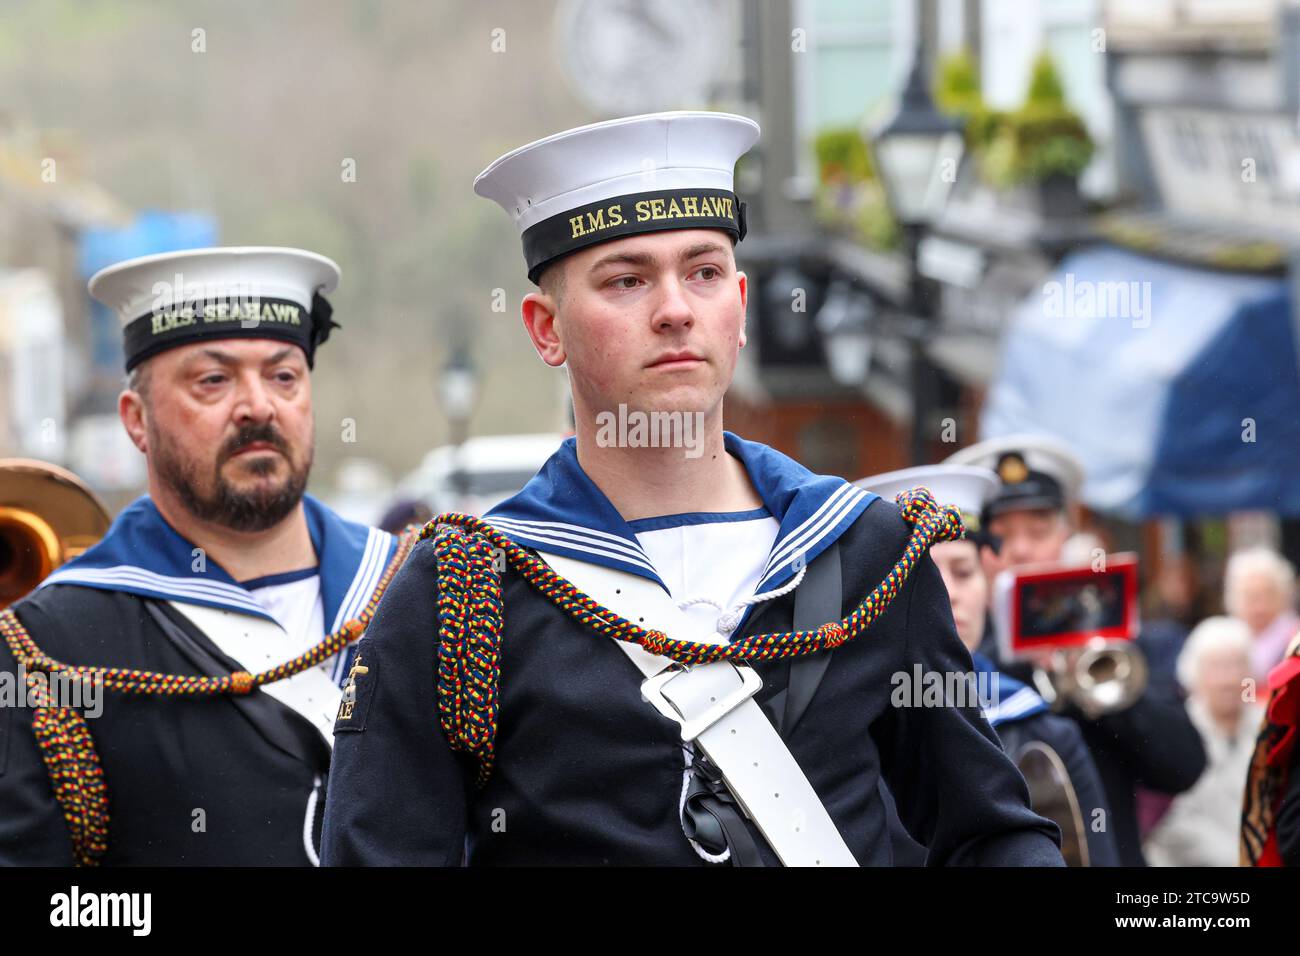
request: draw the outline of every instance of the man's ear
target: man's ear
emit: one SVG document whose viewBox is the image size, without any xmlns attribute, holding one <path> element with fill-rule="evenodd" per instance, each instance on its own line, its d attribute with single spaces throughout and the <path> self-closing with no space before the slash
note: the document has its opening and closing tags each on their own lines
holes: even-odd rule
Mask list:
<svg viewBox="0 0 1300 956">
<path fill-rule="evenodd" d="M 742 311 L 742 325 L 739 337 L 739 347 L 743 348 L 746 344 L 747 294 L 748 289 L 747 276 L 744 272 L 738 272 L 737 275 Z"/>
<path fill-rule="evenodd" d="M 539 355 L 546 364 L 552 367 L 562 366 L 568 358 L 561 340 L 558 327 L 558 315 L 555 301 L 546 293 L 538 291 L 530 293 L 524 298 L 521 307 L 521 312 L 523 323 Z"/>
<path fill-rule="evenodd" d="M 119 394 L 118 403 L 119 416 L 131 441 L 140 452 L 147 454 L 147 411 L 139 394 L 130 390 L 126 390 Z"/>
</svg>

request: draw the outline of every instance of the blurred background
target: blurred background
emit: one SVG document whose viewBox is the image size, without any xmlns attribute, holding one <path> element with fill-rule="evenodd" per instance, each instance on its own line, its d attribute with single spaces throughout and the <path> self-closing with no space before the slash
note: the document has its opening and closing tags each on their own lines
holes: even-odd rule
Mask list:
<svg viewBox="0 0 1300 956">
<path fill-rule="evenodd" d="M 673 108 L 728 109 L 757 117 L 765 135 L 738 170 L 737 190 L 749 203 L 751 234 L 738 250 L 751 277 L 750 343 L 726 405 L 727 426 L 822 471 L 852 478 L 943 458 L 978 439 L 1028 431 L 1066 441 L 1086 467 L 1081 527 L 1111 547 L 1140 551 L 1146 600 L 1194 618 L 1218 610 L 1225 557 L 1252 545 L 1300 558 L 1300 380 L 1296 339 L 1300 235 L 1300 5 L 1292 0 L 586 0 L 403 4 L 364 0 L 151 3 L 126 0 L 7 0 L 0 16 L 0 453 L 62 464 L 81 476 L 116 510 L 143 490 L 143 460 L 125 438 L 114 408 L 122 382 L 119 326 L 85 294 L 86 279 L 102 266 L 136 255 L 215 243 L 300 245 L 335 258 L 344 274 L 333 304 L 342 329 L 321 353 L 315 375 L 318 456 L 311 489 L 352 517 L 376 522 L 394 502 L 481 511 L 522 485 L 569 426 L 565 381 L 536 358 L 517 317 L 527 285 L 511 223 L 470 189 L 473 175 L 504 150 L 561 129 L 621 114 Z"/>
<path fill-rule="evenodd" d="M 449 509 L 481 513 L 522 486 L 572 428 L 565 377 L 538 360 L 519 323 L 518 302 L 529 289 L 512 223 L 470 189 L 474 175 L 504 151 L 559 130 L 620 115 L 671 109 L 727 109 L 757 118 L 764 136 L 736 170 L 751 229 L 737 253 L 750 278 L 749 340 L 725 406 L 726 427 L 826 473 L 853 479 L 941 460 L 981 440 L 1024 434 L 1065 444 L 1086 476 L 1069 522 L 1077 555 L 1135 551 L 1152 673 L 1185 695 L 1210 760 L 1186 759 L 1187 778 L 1144 793 L 1144 774 L 1106 755 L 1117 734 L 1088 738 L 1116 812 L 1135 819 L 1152 863 L 1235 863 L 1242 784 L 1259 717 L 1255 689 L 1297 631 L 1294 567 L 1300 553 L 1300 0 L 481 0 L 477 2 L 6 0 L 0 10 L 0 457 L 36 459 L 71 469 L 115 512 L 145 490 L 144 461 L 124 435 L 115 407 L 123 383 L 120 327 L 85 294 L 89 275 L 123 258 L 206 245 L 289 245 L 321 252 L 342 265 L 343 283 L 331 299 L 341 328 L 320 352 L 314 375 L 317 455 L 310 490 L 350 518 L 395 528 Z M 1173 753 L 1172 736 L 1142 723 L 1127 744 L 1148 755 Z M 15 499 L 15 474 L 1 472 L 0 506 Z"/>
</svg>

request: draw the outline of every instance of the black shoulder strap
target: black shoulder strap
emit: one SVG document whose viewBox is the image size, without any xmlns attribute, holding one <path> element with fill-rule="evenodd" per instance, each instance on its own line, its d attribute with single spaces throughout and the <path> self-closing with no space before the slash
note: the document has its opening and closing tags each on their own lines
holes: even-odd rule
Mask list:
<svg viewBox="0 0 1300 956">
<path fill-rule="evenodd" d="M 683 805 L 683 824 L 686 834 L 711 853 L 719 854 L 729 847 L 732 866 L 764 866 L 763 858 L 742 819 L 735 800 L 722 782 L 721 776 L 705 757 L 697 755 L 693 764 L 688 792 Z M 833 543 L 809 565 L 803 580 L 795 591 L 794 624 L 796 629 L 812 629 L 841 618 L 841 572 L 838 543 Z M 827 650 L 791 661 L 788 685 L 761 705 L 778 732 L 785 736 L 807 709 L 828 665 L 831 651 Z"/>
<path fill-rule="evenodd" d="M 808 565 L 805 578 L 795 590 L 793 625 L 796 630 L 814 629 L 828 622 L 841 620 L 842 612 L 842 582 L 839 543 L 834 542 Z M 807 709 L 828 667 L 833 651 L 828 650 L 791 660 L 788 686 L 766 702 L 765 709 L 780 734 L 787 738 Z"/>
<path fill-rule="evenodd" d="M 299 714 L 266 693 L 254 693 L 244 696 L 228 695 L 226 699 L 252 724 L 267 741 L 291 757 L 300 761 L 319 774 L 327 774 L 330 761 L 330 748 L 317 729 Z M 162 631 L 201 672 L 210 676 L 218 676 L 238 668 L 238 663 L 225 656 L 210 639 L 181 614 L 160 601 L 146 598 L 143 602 L 148 614 Z"/>
</svg>

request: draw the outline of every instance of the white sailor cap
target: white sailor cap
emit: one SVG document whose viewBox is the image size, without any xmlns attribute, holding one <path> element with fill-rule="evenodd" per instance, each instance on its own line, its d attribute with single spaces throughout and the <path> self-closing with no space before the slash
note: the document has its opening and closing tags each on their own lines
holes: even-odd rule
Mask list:
<svg viewBox="0 0 1300 956">
<path fill-rule="evenodd" d="M 981 513 L 985 505 L 998 491 L 999 483 L 996 474 L 987 468 L 967 465 L 938 464 L 914 467 L 867 477 L 854 482 L 855 486 L 876 494 L 891 501 L 901 492 L 922 486 L 928 488 L 939 505 L 952 505 L 958 508 L 969 533 L 977 530 Z"/>
<path fill-rule="evenodd" d="M 512 218 L 521 235 L 529 280 L 535 282 L 551 261 L 594 244 L 639 233 L 688 228 L 723 229 L 739 241 L 746 232 L 744 208 L 734 194 L 734 170 L 737 160 L 755 144 L 760 132 L 758 124 L 745 117 L 719 112 L 677 111 L 627 117 L 571 129 L 517 148 L 494 161 L 475 178 L 475 192 L 498 203 Z"/>
<path fill-rule="evenodd" d="M 1017 434 L 983 441 L 960 450 L 945 460 L 945 464 L 976 465 L 992 469 L 1002 483 L 997 493 L 985 507 L 986 518 L 1005 512 L 1038 509 L 1063 509 L 1078 498 L 1084 477 L 1084 466 L 1069 447 L 1057 439 L 1037 434 Z"/>
<path fill-rule="evenodd" d="M 336 288 L 341 274 L 337 263 L 322 255 L 298 249 L 273 247 L 214 247 L 170 252 L 127 260 L 98 271 L 88 282 L 89 295 L 116 313 L 123 327 L 127 371 L 160 351 L 208 338 L 253 337 L 280 339 L 303 347 L 310 368 L 316 348 L 338 324 L 331 320 L 332 310 L 323 296 Z"/>
</svg>

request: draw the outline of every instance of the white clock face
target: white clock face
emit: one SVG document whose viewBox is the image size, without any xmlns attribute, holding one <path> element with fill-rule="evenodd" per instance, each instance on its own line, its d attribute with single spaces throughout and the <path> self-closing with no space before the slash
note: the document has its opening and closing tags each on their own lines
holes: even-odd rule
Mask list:
<svg viewBox="0 0 1300 956">
<path fill-rule="evenodd" d="M 732 0 L 564 0 L 557 9 L 556 30 L 558 55 L 575 94 L 597 113 L 618 115 L 706 105 L 717 77 L 725 70 L 735 52 L 736 42 Z"/>
</svg>

